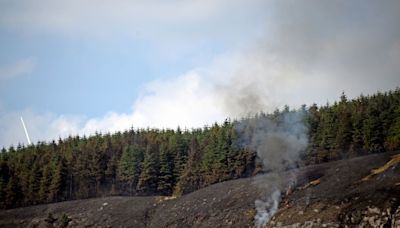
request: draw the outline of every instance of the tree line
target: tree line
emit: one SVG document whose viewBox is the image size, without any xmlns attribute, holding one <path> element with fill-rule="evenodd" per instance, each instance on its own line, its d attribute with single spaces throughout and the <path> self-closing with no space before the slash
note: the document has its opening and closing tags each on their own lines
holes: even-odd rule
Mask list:
<svg viewBox="0 0 400 228">
<path fill-rule="evenodd" d="M 400 89 L 396 90 L 367 96 L 362 96 L 349 101 L 343 92 L 339 101 L 319 107 L 315 104 L 309 107 L 303 106 L 298 110 L 291 110 L 287 107 L 269 114 L 261 114 L 240 120 L 227 120 L 221 124 L 216 124 L 198 129 L 185 130 L 157 129 L 133 129 L 112 134 L 97 134 L 87 137 L 76 136 L 49 142 L 39 142 L 34 145 L 3 148 L 0 154 L 0 208 L 7 208 L 76 199 L 113 195 L 178 195 L 185 194 L 214 183 L 254 175 L 260 165 L 255 152 L 247 148 L 240 143 L 241 136 L 247 133 L 234 127 L 242 122 L 252 118 L 267 118 L 274 121 L 289 112 L 304 112 L 304 123 L 309 131 L 309 146 L 302 158 L 306 164 L 323 162 L 390 150 L 400 149 Z M 255 130 L 247 127 L 245 131 Z"/>
<path fill-rule="evenodd" d="M 7 150 L 3 148 L 0 158 L 0 199 L 1 207 L 5 208 L 68 200 L 111 195 L 159 195 L 184 194 L 214 183 L 250 175 L 254 168 L 255 152 L 244 150 L 234 143 L 237 136 L 232 123 L 226 120 L 223 124 L 191 130 L 166 130 L 148 129 L 132 130 L 110 134 L 98 134 L 88 137 L 71 137 L 48 143 L 40 142 L 35 145 L 11 147 Z"/>
<path fill-rule="evenodd" d="M 306 121 L 308 125 L 309 131 L 310 145 L 308 150 L 307 157 L 317 163 L 320 162 L 352 157 L 358 156 L 366 154 L 397 150 L 400 148 L 400 89 L 398 88 L 393 91 L 381 92 L 368 96 L 360 96 L 349 101 L 343 92 L 339 101 L 319 107 L 315 104 L 308 108 L 308 112 Z"/>
</svg>

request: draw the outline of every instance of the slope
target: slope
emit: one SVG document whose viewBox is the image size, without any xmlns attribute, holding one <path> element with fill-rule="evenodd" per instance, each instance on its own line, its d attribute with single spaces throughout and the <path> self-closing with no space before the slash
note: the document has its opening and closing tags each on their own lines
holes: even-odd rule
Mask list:
<svg viewBox="0 0 400 228">
<path fill-rule="evenodd" d="M 262 196 L 265 189 L 259 187 L 259 183 L 268 179 L 269 173 L 255 177 L 222 182 L 194 192 L 175 199 L 159 197 L 109 197 L 65 202 L 0 211 L 0 227 L 62 227 L 66 224 L 70 227 L 211 227 L 253 227 L 253 219 L 256 212 L 254 208 L 254 201 Z M 393 153 L 383 153 L 306 167 L 299 170 L 297 186 L 290 195 L 284 196 L 278 211 L 270 223 L 270 227 L 281 227 L 288 226 L 303 227 L 311 224 L 324 227 L 333 227 L 347 225 L 355 225 L 376 226 L 377 224 L 395 227 L 400 221 L 400 168 L 397 164 L 365 181 L 361 181 L 372 170 L 383 166 L 390 160 Z M 313 185 L 306 185 L 311 181 L 320 180 Z"/>
</svg>

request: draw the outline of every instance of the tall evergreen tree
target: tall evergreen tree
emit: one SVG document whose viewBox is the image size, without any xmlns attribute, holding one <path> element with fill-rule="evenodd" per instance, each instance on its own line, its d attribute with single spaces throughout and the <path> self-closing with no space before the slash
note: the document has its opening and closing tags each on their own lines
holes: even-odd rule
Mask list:
<svg viewBox="0 0 400 228">
<path fill-rule="evenodd" d="M 21 204 L 22 196 L 21 187 L 20 187 L 18 178 L 15 176 L 11 176 L 6 187 L 5 192 L 6 197 L 5 201 L 5 205 L 8 207 L 15 207 L 20 205 Z"/>
<path fill-rule="evenodd" d="M 27 192 L 27 194 L 29 197 L 31 204 L 35 204 L 40 203 L 39 199 L 40 185 L 40 181 L 42 177 L 41 175 L 42 175 L 40 168 L 37 163 L 34 163 L 32 167 L 31 174 L 29 177 L 29 188 Z"/>
<path fill-rule="evenodd" d="M 52 170 L 52 176 L 49 188 L 48 199 L 50 202 L 59 201 L 64 199 L 63 197 L 65 182 L 65 168 L 63 160 L 59 160 Z"/>
<path fill-rule="evenodd" d="M 388 134 L 385 145 L 386 145 L 387 149 L 392 150 L 400 149 L 400 106 L 398 106 L 395 111 L 394 114 L 393 122 L 388 131 Z"/>
<path fill-rule="evenodd" d="M 346 95 L 343 92 L 341 98 L 339 105 L 338 103 L 337 116 L 338 116 L 337 121 L 337 129 L 335 141 L 335 148 L 339 150 L 339 152 L 342 156 L 347 153 L 351 144 L 352 140 L 352 127 L 351 112 L 351 108 L 349 104 L 348 103 Z"/>
<path fill-rule="evenodd" d="M 172 193 L 174 182 L 173 170 L 174 166 L 173 158 L 171 153 L 168 149 L 168 148 L 167 144 L 162 144 L 160 147 L 160 154 L 159 163 L 160 169 L 159 173 L 157 191 L 161 193 L 162 194 L 169 195 Z"/>
<path fill-rule="evenodd" d="M 200 186 L 200 175 L 201 177 L 199 163 L 201 160 L 202 155 L 200 149 L 200 147 L 198 141 L 196 137 L 193 137 L 190 144 L 189 149 L 188 160 L 183 171 L 179 181 L 175 186 L 174 195 L 180 195 L 188 193 L 193 191 L 199 188 Z"/>
<path fill-rule="evenodd" d="M 138 184 L 137 189 L 142 192 L 144 192 L 155 193 L 157 189 L 158 175 L 159 166 L 156 152 L 152 147 L 151 145 L 147 145 L 146 152 L 145 150 L 144 160 L 142 164 L 142 170 L 140 175 Z"/>
<path fill-rule="evenodd" d="M 124 148 L 124 149 L 120 160 L 118 164 L 118 169 L 117 173 L 118 177 L 119 180 L 127 182 L 129 186 L 129 192 L 132 194 L 135 190 L 135 188 L 134 188 L 137 184 L 139 180 L 139 176 L 141 171 L 141 164 L 143 160 L 144 154 L 144 152 L 142 148 L 136 145 L 129 145 Z"/>
<path fill-rule="evenodd" d="M 42 177 L 40 181 L 39 194 L 39 198 L 40 202 L 45 203 L 49 202 L 48 201 L 49 195 L 49 187 L 51 184 L 52 180 L 52 176 L 51 169 L 49 166 L 50 165 L 46 165 L 43 170 L 43 174 L 41 175 Z"/>
</svg>

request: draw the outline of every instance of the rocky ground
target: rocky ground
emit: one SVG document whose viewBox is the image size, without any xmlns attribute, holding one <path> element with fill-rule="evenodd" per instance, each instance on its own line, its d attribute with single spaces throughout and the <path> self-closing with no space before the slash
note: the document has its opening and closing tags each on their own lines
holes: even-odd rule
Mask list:
<svg viewBox="0 0 400 228">
<path fill-rule="evenodd" d="M 272 177 L 269 173 L 255 177 L 219 183 L 178 198 L 150 197 L 109 197 L 65 202 L 0 211 L 0 227 L 7 227 L 252 227 L 254 223 L 253 219 L 256 213 L 254 206 L 254 201 L 264 197 L 270 191 L 268 182 Z M 296 171 L 297 179 L 295 187 L 291 188 L 287 196 L 284 192 L 278 211 L 267 226 L 274 227 L 400 227 L 400 164 L 396 163 L 390 165 L 382 172 L 369 176 L 371 170 L 381 167 L 391 160 L 393 153 L 385 153 L 311 166 Z M 281 176 L 289 179 L 290 173 L 286 173 Z"/>
<path fill-rule="evenodd" d="M 396 164 L 390 167 L 384 172 L 370 177 L 363 181 L 362 179 L 369 175 L 371 170 L 382 166 L 386 163 L 391 160 L 390 154 L 379 154 L 347 160 L 334 162 L 305 168 L 300 175 L 300 179 L 306 177 L 318 177 L 319 184 L 300 190 L 295 191 L 284 200 L 279 210 L 269 225 L 269 227 L 383 227 L 400 227 L 400 164 Z"/>
</svg>

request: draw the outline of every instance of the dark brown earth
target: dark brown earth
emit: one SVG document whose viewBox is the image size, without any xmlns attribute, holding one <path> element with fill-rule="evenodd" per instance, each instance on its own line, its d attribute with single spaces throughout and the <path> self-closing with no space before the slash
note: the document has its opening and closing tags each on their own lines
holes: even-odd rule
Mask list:
<svg viewBox="0 0 400 228">
<path fill-rule="evenodd" d="M 163 227 L 252 227 L 255 213 L 254 200 L 264 197 L 270 189 L 266 181 L 271 178 L 270 173 L 252 178 L 241 179 L 219 183 L 175 199 L 165 199 L 161 197 L 109 197 L 65 202 L 0 211 L 0 227 L 6 227 Z M 364 177 L 368 175 L 372 169 L 380 167 L 390 160 L 393 153 L 384 153 L 306 167 L 299 170 L 296 186 L 288 196 L 284 196 L 277 213 L 267 227 L 386 227 L 400 227 L 400 165 L 398 164 L 366 181 L 359 181 Z M 316 185 L 311 185 L 304 189 L 300 189 L 311 181 L 319 179 L 320 183 Z M 288 172 L 281 176 L 289 176 Z"/>
</svg>

